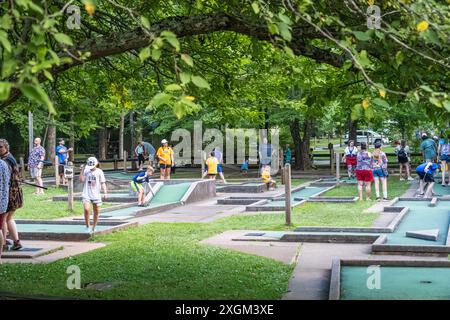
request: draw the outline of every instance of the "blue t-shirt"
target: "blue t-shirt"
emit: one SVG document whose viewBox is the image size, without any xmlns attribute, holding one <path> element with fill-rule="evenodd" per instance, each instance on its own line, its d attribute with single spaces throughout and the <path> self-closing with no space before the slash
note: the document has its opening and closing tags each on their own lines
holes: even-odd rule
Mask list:
<svg viewBox="0 0 450 320">
<path fill-rule="evenodd" d="M 141 172 L 139 173 L 133 177 L 132 181 L 136 182 L 134 183 L 142 184 L 144 182 L 149 182 L 149 180 L 150 180 L 148 176 L 144 179 L 137 180 L 139 179 L 137 178 L 144 177 L 146 174 L 146 172 Z"/>
<path fill-rule="evenodd" d="M 59 163 L 61 164 L 65 164 L 66 163 L 67 155 L 67 147 L 62 145 L 58 145 L 56 148 L 56 155 L 57 155 L 59 159 Z M 60 153 L 63 152 L 65 153 Z"/>
<path fill-rule="evenodd" d="M 244 162 L 241 167 L 241 170 L 248 170 L 248 162 Z"/>
<path fill-rule="evenodd" d="M 438 164 L 434 163 L 429 167 L 428 173 L 433 175 L 438 168 L 439 168 Z M 420 172 L 424 173 L 425 172 L 425 168 L 428 164 L 429 163 L 425 163 L 420 165 L 416 168 L 416 172 L 418 173 Z"/>
</svg>

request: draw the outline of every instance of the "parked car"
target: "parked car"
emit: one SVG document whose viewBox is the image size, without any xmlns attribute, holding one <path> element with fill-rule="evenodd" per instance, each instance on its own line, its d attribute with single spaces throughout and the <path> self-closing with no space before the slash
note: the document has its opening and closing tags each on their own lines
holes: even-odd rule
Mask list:
<svg viewBox="0 0 450 320">
<path fill-rule="evenodd" d="M 389 139 L 371 130 L 365 129 L 363 130 L 357 130 L 357 135 L 356 144 L 359 145 L 363 142 L 368 142 L 370 146 L 371 145 L 375 144 L 378 140 L 379 141 L 383 144 L 389 144 Z M 348 144 L 349 135 L 348 132 L 345 136 L 345 144 Z"/>
</svg>

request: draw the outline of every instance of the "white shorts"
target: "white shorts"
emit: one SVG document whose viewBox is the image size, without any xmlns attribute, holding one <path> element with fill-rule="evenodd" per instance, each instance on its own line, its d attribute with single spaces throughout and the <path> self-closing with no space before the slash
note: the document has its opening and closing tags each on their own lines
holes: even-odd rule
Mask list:
<svg viewBox="0 0 450 320">
<path fill-rule="evenodd" d="M 101 206 L 102 204 L 102 199 L 93 199 L 83 198 L 82 201 L 83 205 L 85 203 L 89 203 L 90 205 L 90 203 L 94 204 L 98 206 Z"/>
<path fill-rule="evenodd" d="M 33 179 L 40 178 L 41 178 L 42 174 L 42 168 L 34 167 L 29 169 L 31 176 Z"/>
</svg>

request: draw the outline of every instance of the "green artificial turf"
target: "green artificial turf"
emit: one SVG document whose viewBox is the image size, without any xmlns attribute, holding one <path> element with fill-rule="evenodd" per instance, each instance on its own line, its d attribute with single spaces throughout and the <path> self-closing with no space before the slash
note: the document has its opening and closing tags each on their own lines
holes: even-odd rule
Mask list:
<svg viewBox="0 0 450 320">
<path fill-rule="evenodd" d="M 50 187 L 46 190 L 44 195 L 34 195 L 35 188 L 30 186 L 23 186 L 24 198 L 24 206 L 17 210 L 14 217 L 17 219 L 55 219 L 72 216 L 83 215 L 83 209 L 81 201 L 74 201 L 74 211 L 72 212 L 67 209 L 67 202 L 56 202 L 52 201 L 53 196 L 68 194 L 65 189 L 53 187 Z M 112 205 L 104 202 L 103 207 L 111 206 Z"/>
</svg>

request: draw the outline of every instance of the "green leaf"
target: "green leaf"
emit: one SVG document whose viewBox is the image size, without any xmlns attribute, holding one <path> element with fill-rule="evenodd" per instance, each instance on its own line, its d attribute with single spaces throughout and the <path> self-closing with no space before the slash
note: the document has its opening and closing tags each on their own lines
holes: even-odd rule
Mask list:
<svg viewBox="0 0 450 320">
<path fill-rule="evenodd" d="M 160 107 L 158 106 L 164 105 L 169 103 L 173 96 L 173 95 L 165 93 L 159 93 L 155 95 L 150 102 L 151 105 L 155 107 Z"/>
<path fill-rule="evenodd" d="M 427 85 L 421 85 L 420 88 L 427 92 L 431 93 L 434 91 Z"/>
<path fill-rule="evenodd" d="M 0 42 L 4 48 L 7 52 L 11 52 L 11 49 L 12 51 L 11 45 L 8 39 L 7 33 L 5 31 L 1 30 L 0 31 Z"/>
<path fill-rule="evenodd" d="M 0 18 L 0 26 L 1 28 L 6 30 L 10 29 L 10 28 L 12 24 L 12 20 L 10 15 L 6 14 Z"/>
<path fill-rule="evenodd" d="M 351 119 L 353 120 L 357 120 L 361 118 L 362 112 L 363 111 L 362 108 L 361 104 L 357 104 L 352 108 Z"/>
<path fill-rule="evenodd" d="M 32 2 L 34 1 L 29 1 L 28 3 L 28 7 L 32 10 L 40 14 L 43 14 L 44 12 L 44 10 L 39 6 L 34 3 Z"/>
<path fill-rule="evenodd" d="M 163 31 L 162 31 L 160 35 L 165 38 L 174 38 L 178 37 L 172 32 L 167 30 Z"/>
<path fill-rule="evenodd" d="M 175 48 L 178 53 L 180 50 L 180 45 L 179 40 L 175 37 L 176 38 L 169 37 L 171 38 L 166 38 L 166 41 L 170 43 L 171 46 Z"/>
<path fill-rule="evenodd" d="M 432 104 L 440 108 L 444 107 L 443 106 L 443 105 L 442 101 L 435 97 L 430 97 L 429 100 Z"/>
<path fill-rule="evenodd" d="M 63 33 L 57 33 L 53 35 L 56 41 L 62 44 L 69 45 L 69 46 L 73 46 L 73 42 L 71 38 L 67 35 Z"/>
<path fill-rule="evenodd" d="M 252 4 L 252 8 L 255 13 L 255 14 L 259 14 L 260 10 L 258 2 L 253 2 Z"/>
<path fill-rule="evenodd" d="M 290 42 L 292 39 L 292 35 L 290 31 L 290 29 L 288 25 L 284 23 L 278 23 L 278 28 L 283 39 Z"/>
<path fill-rule="evenodd" d="M 181 58 L 188 66 L 192 67 L 194 66 L 193 59 L 187 54 L 183 54 L 182 53 Z"/>
<path fill-rule="evenodd" d="M 177 118 L 179 119 L 183 117 L 185 113 L 185 109 L 186 109 L 185 105 L 179 101 L 173 105 L 173 111 Z"/>
<path fill-rule="evenodd" d="M 368 41 L 372 38 L 365 32 L 357 31 L 353 31 L 353 33 L 358 40 L 363 41 Z"/>
<path fill-rule="evenodd" d="M 389 104 L 386 100 L 379 98 L 374 98 L 372 101 L 373 103 L 377 105 L 385 108 L 389 108 Z"/>
<path fill-rule="evenodd" d="M 52 75 L 48 70 L 44 70 L 43 72 L 47 79 L 51 80 L 49 81 L 54 81 L 54 79 Z"/>
<path fill-rule="evenodd" d="M 293 51 L 290 47 L 286 46 L 284 46 L 283 50 L 284 48 L 284 50 L 290 57 L 295 58 L 295 55 Z"/>
<path fill-rule="evenodd" d="M 5 78 L 9 76 L 15 72 L 17 64 L 16 60 L 12 59 L 7 59 L 3 62 L 2 71 L 2 75 L 1 73 L 2 78 Z"/>
<path fill-rule="evenodd" d="M 141 62 L 143 62 L 150 57 L 151 53 L 151 51 L 149 47 L 145 47 L 147 48 L 142 49 L 139 54 L 139 59 L 140 57 Z"/>
<path fill-rule="evenodd" d="M 194 84 L 198 87 L 200 88 L 204 88 L 210 90 L 211 90 L 209 83 L 202 77 L 198 76 L 192 76 L 191 79 Z"/>
<path fill-rule="evenodd" d="M 12 85 L 10 82 L 0 82 L 0 101 L 4 101 L 4 100 L 8 99 Z"/>
<path fill-rule="evenodd" d="M 188 84 L 191 80 L 191 74 L 186 72 L 181 72 L 180 75 L 180 79 L 183 84 Z"/>
<path fill-rule="evenodd" d="M 280 12 L 278 15 L 279 19 L 284 23 L 288 25 L 291 25 L 292 23 L 291 19 L 287 16 Z"/>
<path fill-rule="evenodd" d="M 279 34 L 279 30 L 276 24 L 272 23 L 270 23 L 268 27 L 270 33 L 273 34 Z"/>
<path fill-rule="evenodd" d="M 56 114 L 53 104 L 44 90 L 38 85 L 26 84 L 22 84 L 20 87 L 20 91 L 30 100 L 43 105 L 46 106 L 51 114 Z"/>
<path fill-rule="evenodd" d="M 177 91 L 182 90 L 182 87 L 180 85 L 176 84 L 170 84 L 165 87 L 165 91 Z"/>
<path fill-rule="evenodd" d="M 154 61 L 158 61 L 160 59 L 161 55 L 161 50 L 157 49 L 152 49 L 151 53 L 152 57 L 152 58 Z"/>
<path fill-rule="evenodd" d="M 143 26 L 147 29 L 150 29 L 150 25 L 149 21 L 146 17 L 142 16 L 141 17 L 141 22 Z"/>
<path fill-rule="evenodd" d="M 361 65 L 362 67 L 366 67 L 371 65 L 371 61 L 368 59 L 367 55 L 367 51 L 365 50 L 361 50 L 360 54 L 359 52 L 359 57 L 358 61 Z"/>
<path fill-rule="evenodd" d="M 450 102 L 449 100 L 445 100 L 443 103 L 444 108 L 449 112 L 450 112 Z"/>
</svg>

